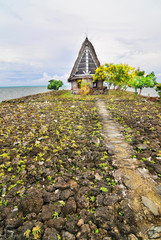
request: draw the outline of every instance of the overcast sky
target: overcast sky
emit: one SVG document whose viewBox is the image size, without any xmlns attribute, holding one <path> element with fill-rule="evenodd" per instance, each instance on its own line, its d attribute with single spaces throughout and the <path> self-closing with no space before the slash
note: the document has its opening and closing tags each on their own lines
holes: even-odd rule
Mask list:
<svg viewBox="0 0 161 240">
<path fill-rule="evenodd" d="M 71 71 L 83 41 L 87 35 L 94 46 L 101 64 L 108 63 L 127 63 L 135 67 L 140 67 L 141 70 L 145 70 L 147 74 L 154 71 L 157 77 L 158 82 L 161 82 L 161 0 L 63 0 L 0 0 L 0 86 L 46 85 L 48 84 L 48 80 L 53 78 L 63 80 L 65 83 Z"/>
</svg>

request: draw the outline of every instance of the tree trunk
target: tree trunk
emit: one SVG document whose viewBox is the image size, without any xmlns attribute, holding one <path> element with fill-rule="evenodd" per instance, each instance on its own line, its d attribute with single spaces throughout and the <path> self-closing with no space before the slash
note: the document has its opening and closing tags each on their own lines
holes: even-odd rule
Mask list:
<svg viewBox="0 0 161 240">
<path fill-rule="evenodd" d="M 139 96 L 141 94 L 142 88 L 140 88 Z"/>
</svg>

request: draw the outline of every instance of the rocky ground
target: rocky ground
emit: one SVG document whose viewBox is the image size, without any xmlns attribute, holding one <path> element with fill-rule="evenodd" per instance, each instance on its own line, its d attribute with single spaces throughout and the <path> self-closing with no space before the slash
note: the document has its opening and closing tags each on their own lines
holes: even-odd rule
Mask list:
<svg viewBox="0 0 161 240">
<path fill-rule="evenodd" d="M 0 131 L 1 135 L 0 146 L 0 239 L 13 239 L 18 240 L 22 239 L 63 240 L 71 240 L 102 239 L 106 240 L 125 239 L 132 240 L 141 239 L 138 234 L 134 213 L 128 205 L 121 188 L 116 183 L 114 177 L 115 168 L 111 159 L 113 154 L 105 143 L 101 132 L 102 126 L 95 103 L 96 97 L 92 96 L 86 97 L 70 96 L 69 92 L 61 91 L 57 93 L 51 92 L 5 102 L 0 104 Z M 124 126 L 125 137 L 136 149 L 136 157 L 143 161 L 155 180 L 159 182 L 161 172 L 159 172 L 160 150 L 160 137 L 159 133 L 161 126 L 160 104 L 146 102 L 141 100 L 137 100 L 138 104 L 127 96 L 120 101 L 118 96 L 104 96 L 108 108 L 113 112 L 114 117 L 121 121 Z M 141 114 L 140 108 L 145 113 Z M 154 111 L 151 116 L 150 110 Z M 141 127 L 146 124 L 146 128 Z"/>
<path fill-rule="evenodd" d="M 107 108 L 112 112 L 112 116 L 123 126 L 123 132 L 125 136 L 127 142 L 129 142 L 133 147 L 135 151 L 133 157 L 138 159 L 145 164 L 145 168 L 149 171 L 152 177 L 156 182 L 161 184 L 161 102 L 154 98 L 145 98 L 140 96 L 136 97 L 131 96 L 130 93 L 122 97 L 119 95 L 112 96 L 107 101 Z"/>
</svg>

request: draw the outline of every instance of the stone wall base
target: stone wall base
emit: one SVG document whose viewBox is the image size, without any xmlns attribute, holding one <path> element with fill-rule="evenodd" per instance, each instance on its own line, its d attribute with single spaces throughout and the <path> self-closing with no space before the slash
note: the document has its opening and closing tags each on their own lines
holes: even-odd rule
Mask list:
<svg viewBox="0 0 161 240">
<path fill-rule="evenodd" d="M 106 94 L 108 94 L 109 90 L 106 88 L 102 89 L 98 90 L 100 89 L 93 89 L 92 92 L 93 90 L 93 95 Z"/>
<path fill-rule="evenodd" d="M 77 90 L 71 90 L 71 94 L 80 94 L 80 90 L 79 89 Z"/>
<path fill-rule="evenodd" d="M 108 92 L 110 91 L 106 88 L 102 89 L 92 89 L 92 95 L 106 94 L 110 93 Z M 80 94 L 80 89 L 76 89 L 78 90 L 71 90 L 71 93 L 74 94 Z"/>
</svg>

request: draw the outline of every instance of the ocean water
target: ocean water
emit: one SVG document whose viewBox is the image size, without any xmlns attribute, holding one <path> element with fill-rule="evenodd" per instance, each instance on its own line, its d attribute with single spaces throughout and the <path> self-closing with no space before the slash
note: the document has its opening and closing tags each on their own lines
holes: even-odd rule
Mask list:
<svg viewBox="0 0 161 240">
<path fill-rule="evenodd" d="M 47 89 L 47 86 L 23 86 L 21 87 L 0 87 L 0 102 L 5 101 L 3 100 L 8 100 L 16 98 L 24 97 L 24 96 L 36 94 L 46 92 L 47 92 L 51 91 Z M 157 97 L 158 96 L 157 92 L 154 89 L 150 88 L 146 88 L 148 89 L 143 89 L 141 94 L 145 96 Z M 70 86 L 69 85 L 65 85 L 59 89 L 64 89 L 69 90 L 70 88 Z M 130 91 L 134 92 L 134 90 L 132 89 L 128 89 L 128 91 Z"/>
<path fill-rule="evenodd" d="M 3 100 L 8 100 L 22 97 L 30 95 L 34 95 L 35 94 L 47 92 L 52 91 L 47 89 L 47 86 L 22 86 L 18 87 L 0 87 L 0 102 L 5 101 Z M 69 89 L 69 85 L 68 87 L 64 85 L 61 89 Z"/>
<path fill-rule="evenodd" d="M 2 102 L 4 100 L 8 100 L 16 98 L 25 97 L 23 96 L 31 95 L 39 93 L 48 92 L 47 86 L 24 86 L 22 87 L 0 87 L 0 102 Z"/>
</svg>

